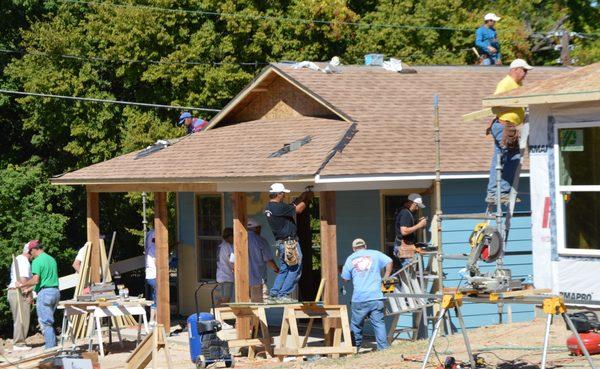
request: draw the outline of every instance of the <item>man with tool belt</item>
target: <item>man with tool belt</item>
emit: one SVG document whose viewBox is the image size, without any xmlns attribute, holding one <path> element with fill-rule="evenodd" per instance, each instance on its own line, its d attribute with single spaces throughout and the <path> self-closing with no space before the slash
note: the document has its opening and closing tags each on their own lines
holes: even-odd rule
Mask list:
<svg viewBox="0 0 600 369">
<path fill-rule="evenodd" d="M 416 232 L 421 229 L 427 226 L 427 219 L 423 217 L 416 222 L 414 217 L 419 208 L 425 208 L 422 198 L 419 194 L 412 193 L 404 203 L 402 208 L 396 218 L 395 224 L 396 236 L 394 246 L 394 254 L 400 261 L 400 266 L 403 267 L 412 261 L 415 253 L 423 252 L 415 246 L 416 242 Z"/>
<path fill-rule="evenodd" d="M 494 141 L 494 152 L 491 164 L 486 203 L 494 203 L 496 199 L 497 183 L 496 168 L 498 155 L 500 155 L 502 170 L 500 189 L 501 194 L 500 199 L 500 203 L 508 203 L 513 180 L 520 161 L 519 138 L 519 127 L 523 122 L 525 118 L 525 108 L 494 107 L 492 111 L 496 116 L 492 123 L 488 128 L 486 134 L 492 134 Z M 495 95 L 507 92 L 520 87 L 529 70 L 534 69 L 524 59 L 515 59 L 510 65 L 510 69 L 508 75 L 498 83 L 495 91 Z"/>
<path fill-rule="evenodd" d="M 297 236 L 297 227 L 295 221 L 295 215 L 303 212 L 307 207 L 314 196 L 313 191 L 305 191 L 295 200 L 291 204 L 287 204 L 283 201 L 286 194 L 290 192 L 282 183 L 275 183 L 270 187 L 269 194 L 270 200 L 264 212 L 276 241 L 275 245 L 281 262 L 281 266 L 270 292 L 269 303 L 280 303 L 295 302 L 290 295 L 295 289 L 300 278 L 302 269 L 302 257 L 301 248 Z"/>
</svg>

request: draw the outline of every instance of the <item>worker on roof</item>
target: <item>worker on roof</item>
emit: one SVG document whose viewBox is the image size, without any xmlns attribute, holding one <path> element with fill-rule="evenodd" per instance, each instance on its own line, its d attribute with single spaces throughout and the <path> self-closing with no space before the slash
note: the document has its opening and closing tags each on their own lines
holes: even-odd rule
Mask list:
<svg viewBox="0 0 600 369">
<path fill-rule="evenodd" d="M 476 39 L 475 41 L 476 47 L 480 56 L 482 65 L 502 65 L 500 47 L 497 37 L 497 34 L 495 29 L 495 25 L 501 18 L 493 13 L 489 13 L 484 16 L 484 24 L 476 30 Z"/>
<path fill-rule="evenodd" d="M 14 259 L 10 269 L 10 283 L 7 289 L 7 296 L 13 320 L 13 351 L 26 351 L 32 348 L 27 346 L 25 340 L 29 331 L 30 319 L 30 308 L 32 300 L 31 287 L 19 290 L 16 286 L 17 281 L 26 282 L 32 277 L 30 264 L 31 256 L 29 253 L 29 242 L 24 245 L 23 252 Z"/>
<path fill-rule="evenodd" d="M 497 183 L 496 171 L 497 159 L 498 155 L 501 155 L 502 175 L 500 185 L 501 198 L 499 199 L 503 203 L 508 203 L 512 185 L 516 171 L 520 162 L 519 137 L 519 129 L 525 118 L 525 112 L 524 108 L 516 107 L 512 108 L 504 107 L 496 107 L 491 110 L 496 116 L 488 130 L 492 135 L 494 139 L 494 152 L 491 164 L 487 193 L 486 202 L 495 204 Z M 534 69 L 524 59 L 515 59 L 510 65 L 510 69 L 508 75 L 501 80 L 496 87 L 495 94 L 500 94 L 520 87 L 529 70 Z"/>
<path fill-rule="evenodd" d="M 186 129 L 188 134 L 199 132 L 206 128 L 208 126 L 208 122 L 205 119 L 193 117 L 190 112 L 182 112 L 179 118 L 178 126 L 184 126 Z"/>
<path fill-rule="evenodd" d="M 367 317 L 373 328 L 379 351 L 389 347 L 384 319 L 384 308 L 381 271 L 385 269 L 384 279 L 389 278 L 393 267 L 392 259 L 380 251 L 367 249 L 367 244 L 363 239 L 357 238 L 352 243 L 353 252 L 346 260 L 342 268 L 341 277 L 344 281 L 353 281 L 353 290 L 351 304 L 351 329 L 354 337 L 355 345 L 359 350 L 362 343 L 362 335 L 365 321 Z"/>
<path fill-rule="evenodd" d="M 266 294 L 266 287 L 267 265 L 276 273 L 279 273 L 279 268 L 275 262 L 271 248 L 267 240 L 261 236 L 261 226 L 259 222 L 253 218 L 249 218 L 247 222 L 248 236 L 249 269 L 250 277 L 250 298 L 252 302 L 262 303 Z"/>
<path fill-rule="evenodd" d="M 265 214 L 276 241 L 275 245 L 280 259 L 281 264 L 279 272 L 270 291 L 269 303 L 280 303 L 295 302 L 291 295 L 295 290 L 301 275 L 302 267 L 302 254 L 297 235 L 297 228 L 295 220 L 295 216 L 305 211 L 314 196 L 313 191 L 305 191 L 296 199 L 292 203 L 288 204 L 284 202 L 285 195 L 291 192 L 281 183 L 273 183 L 269 190 L 269 196 L 270 200 L 267 205 L 265 210 Z"/>
<path fill-rule="evenodd" d="M 60 299 L 58 272 L 57 264 L 56 260 L 45 252 L 43 245 L 37 240 L 28 242 L 28 251 L 33 259 L 31 267 L 32 278 L 24 282 L 16 281 L 15 286 L 24 288 L 33 287 L 37 294 L 36 301 L 36 309 L 38 318 L 38 322 L 44 335 L 45 347 L 47 349 L 53 348 L 57 345 L 54 327 L 54 315 Z"/>
</svg>

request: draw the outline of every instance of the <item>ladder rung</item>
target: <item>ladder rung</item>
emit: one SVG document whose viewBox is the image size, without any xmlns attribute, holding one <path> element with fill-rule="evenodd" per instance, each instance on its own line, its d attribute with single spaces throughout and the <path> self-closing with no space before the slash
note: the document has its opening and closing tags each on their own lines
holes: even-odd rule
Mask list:
<svg viewBox="0 0 600 369">
<path fill-rule="evenodd" d="M 447 219 L 469 219 L 494 220 L 497 216 L 483 213 L 472 213 L 470 214 L 443 214 L 440 216 L 442 220 Z"/>
<path fill-rule="evenodd" d="M 443 259 L 456 260 L 466 260 L 470 257 L 468 255 L 462 254 L 449 254 L 443 256 Z"/>
</svg>

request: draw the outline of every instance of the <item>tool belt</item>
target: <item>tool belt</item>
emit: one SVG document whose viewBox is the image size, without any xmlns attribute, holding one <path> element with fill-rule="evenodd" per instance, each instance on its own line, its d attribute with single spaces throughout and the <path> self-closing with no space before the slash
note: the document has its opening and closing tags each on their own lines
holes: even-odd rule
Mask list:
<svg viewBox="0 0 600 369">
<path fill-rule="evenodd" d="M 516 124 L 508 121 L 502 120 L 495 118 L 488 126 L 486 130 L 486 135 L 491 134 L 491 128 L 494 122 L 498 122 L 504 126 L 502 137 L 500 143 L 501 147 L 505 148 L 514 149 L 519 149 L 520 132 Z"/>
<path fill-rule="evenodd" d="M 415 253 L 415 250 L 414 245 L 410 245 L 404 242 L 404 240 L 398 240 L 398 238 L 396 238 L 396 242 L 394 248 L 394 254 L 397 258 L 401 259 L 408 258 L 413 258 Z"/>
</svg>

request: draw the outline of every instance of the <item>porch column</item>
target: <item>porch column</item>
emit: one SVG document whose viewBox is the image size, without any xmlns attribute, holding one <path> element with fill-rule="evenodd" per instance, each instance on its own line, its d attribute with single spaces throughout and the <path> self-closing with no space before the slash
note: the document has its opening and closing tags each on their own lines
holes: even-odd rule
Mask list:
<svg viewBox="0 0 600 369">
<path fill-rule="evenodd" d="M 91 192 L 87 188 L 87 219 L 86 223 L 87 229 L 87 240 L 90 244 L 91 259 L 90 260 L 90 274 L 91 282 L 96 283 L 100 282 L 100 242 L 99 235 L 100 237 L 99 228 L 99 192 Z"/>
<path fill-rule="evenodd" d="M 335 210 L 336 204 L 336 197 L 334 191 L 326 191 L 320 193 L 319 203 L 320 207 L 321 250 L 321 272 L 322 276 L 325 280 L 325 285 L 323 297 L 324 304 L 339 304 L 338 293 L 338 272 L 337 249 L 336 224 L 336 214 Z"/>
<path fill-rule="evenodd" d="M 156 319 L 158 324 L 163 324 L 168 335 L 170 328 L 170 297 L 169 272 L 168 259 L 169 255 L 168 246 L 168 230 L 167 193 L 163 192 L 154 192 L 154 199 L 155 203 L 154 210 L 154 217 L 156 256 L 156 263 L 157 275 L 156 279 L 157 291 L 157 308 Z"/>
<path fill-rule="evenodd" d="M 235 258 L 234 267 L 235 302 L 250 302 L 249 269 L 248 241 L 247 220 L 247 210 L 246 193 L 242 192 L 234 192 L 232 197 L 233 203 L 233 219 L 234 241 L 234 254 Z M 238 318 L 236 322 L 237 335 L 238 339 L 250 338 L 250 320 L 247 318 Z"/>
</svg>

